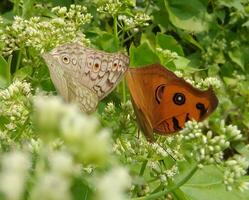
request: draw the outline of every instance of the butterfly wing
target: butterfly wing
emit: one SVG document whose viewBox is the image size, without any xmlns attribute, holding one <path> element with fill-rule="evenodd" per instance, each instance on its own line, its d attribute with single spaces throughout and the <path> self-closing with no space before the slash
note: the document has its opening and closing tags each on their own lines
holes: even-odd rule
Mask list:
<svg viewBox="0 0 249 200">
<path fill-rule="evenodd" d="M 68 94 L 67 81 L 64 74 L 65 72 L 59 67 L 57 63 L 53 58 L 51 55 L 46 53 L 42 55 L 48 66 L 50 74 L 52 81 L 54 84 L 57 91 L 58 92 L 64 97 L 67 102 L 68 99 Z"/>
<path fill-rule="evenodd" d="M 137 75 L 136 70 L 129 68 L 127 73 L 126 75 L 126 79 L 129 89 L 131 93 L 131 97 L 132 103 L 134 109 L 138 124 L 140 128 L 145 135 L 146 137 L 149 141 L 153 141 L 154 140 L 153 135 L 153 130 L 152 126 L 151 121 L 147 115 L 146 112 L 147 111 L 145 103 L 147 102 L 143 101 L 144 97 L 144 93 L 139 86 L 138 78 Z"/>
<path fill-rule="evenodd" d="M 201 121 L 211 114 L 218 105 L 218 100 L 211 88 L 206 91 L 202 91 L 195 88 L 184 80 L 178 77 L 172 72 L 168 70 L 159 64 L 153 64 L 140 68 L 130 68 L 127 74 L 127 80 L 131 95 L 134 100 L 135 107 L 140 109 L 143 114 L 147 117 L 146 123 L 150 122 L 154 132 L 156 132 L 163 135 L 175 132 L 183 128 L 186 121 L 193 119 L 197 121 Z M 140 122 L 142 119 L 140 116 Z"/>
<path fill-rule="evenodd" d="M 119 53 L 107 53 L 84 47 L 80 43 L 76 42 L 76 43 L 65 44 L 55 48 L 48 55 L 53 58 L 48 60 L 45 59 L 49 67 L 51 66 L 51 62 L 56 63 L 53 65 L 56 65 L 64 76 L 66 80 L 67 84 L 60 85 L 60 81 L 55 81 L 52 79 L 57 88 L 71 86 L 70 93 L 61 93 L 61 90 L 58 89 L 59 93 L 66 99 L 70 100 L 84 98 L 76 95 L 82 94 L 80 95 L 90 94 L 91 90 L 91 97 L 84 97 L 85 100 L 80 100 L 81 104 L 85 102 L 91 101 L 90 98 L 96 100 L 96 97 L 98 97 L 98 101 L 102 100 L 106 96 L 114 89 L 126 71 L 128 67 L 129 63 L 129 58 L 123 54 Z M 50 70 L 51 76 L 52 77 L 54 72 Z M 94 109 L 89 109 L 88 112 L 90 112 Z M 74 94 L 78 97 L 73 97 Z"/>
<path fill-rule="evenodd" d="M 97 95 L 91 90 L 83 85 L 82 85 L 76 80 L 74 80 L 70 77 L 68 77 L 68 82 L 69 98 L 68 96 L 69 102 L 74 102 L 78 104 L 82 112 L 86 113 L 90 113 L 94 112 L 98 104 L 99 100 Z"/>
</svg>

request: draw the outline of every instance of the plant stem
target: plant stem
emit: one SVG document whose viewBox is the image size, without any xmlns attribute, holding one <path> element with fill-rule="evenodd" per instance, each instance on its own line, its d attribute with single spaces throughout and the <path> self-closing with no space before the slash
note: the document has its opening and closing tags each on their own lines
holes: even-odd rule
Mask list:
<svg viewBox="0 0 249 200">
<path fill-rule="evenodd" d="M 182 179 L 177 183 L 173 185 L 167 190 L 161 191 L 144 197 L 132 198 L 132 200 L 147 200 L 158 199 L 158 198 L 163 196 L 178 188 L 188 181 L 194 174 L 198 168 L 197 163 L 190 172 Z"/>
<path fill-rule="evenodd" d="M 146 166 L 148 162 L 148 160 L 145 160 L 142 164 L 139 174 L 139 176 L 143 176 Z"/>
<path fill-rule="evenodd" d="M 123 103 L 127 102 L 126 101 L 126 89 L 125 80 L 122 80 L 122 89 Z"/>
<path fill-rule="evenodd" d="M 114 33 L 115 41 L 116 48 L 120 49 L 119 48 L 119 42 L 118 33 L 118 29 L 117 16 L 114 16 L 113 18 L 114 22 L 113 20 L 113 27 L 114 25 L 113 29 Z"/>
<path fill-rule="evenodd" d="M 14 73 L 19 69 L 21 60 L 21 56 L 22 52 L 21 54 L 22 49 L 20 49 L 17 56 L 17 62 Z"/>
</svg>

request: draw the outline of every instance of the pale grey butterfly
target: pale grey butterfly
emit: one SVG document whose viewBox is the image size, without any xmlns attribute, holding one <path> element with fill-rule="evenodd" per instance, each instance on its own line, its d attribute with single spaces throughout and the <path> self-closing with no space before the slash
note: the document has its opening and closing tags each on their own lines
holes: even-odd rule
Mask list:
<svg viewBox="0 0 249 200">
<path fill-rule="evenodd" d="M 96 110 L 98 103 L 112 91 L 117 85 L 128 68 L 129 62 L 129 57 L 122 53 L 109 53 L 85 47 L 78 42 L 73 43 L 68 43 L 54 48 L 51 52 L 42 54 L 42 56 L 47 64 L 49 69 L 51 78 L 58 93 L 68 102 L 76 102 L 80 107 L 83 112 L 90 113 Z"/>
</svg>

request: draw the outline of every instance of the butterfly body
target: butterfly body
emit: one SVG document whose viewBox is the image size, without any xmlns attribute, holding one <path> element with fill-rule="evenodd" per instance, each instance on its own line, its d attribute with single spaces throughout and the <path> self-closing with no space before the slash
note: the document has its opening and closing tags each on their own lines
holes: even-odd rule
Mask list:
<svg viewBox="0 0 249 200">
<path fill-rule="evenodd" d="M 127 69 L 129 64 L 129 58 L 125 55 L 121 53 L 109 53 L 88 48 L 81 45 L 79 42 L 61 45 L 50 52 L 42 55 L 47 64 L 50 72 L 51 78 L 57 90 L 63 97 L 66 101 L 75 102 L 79 104 L 82 111 L 89 113 L 93 112 L 96 108 L 98 102 L 108 95 L 113 90 L 120 80 Z"/>
<path fill-rule="evenodd" d="M 173 133 L 183 128 L 186 121 L 193 119 L 197 121 L 201 121 L 204 119 L 216 108 L 218 101 L 211 88 L 205 92 L 195 88 L 184 80 L 178 77 L 172 72 L 168 70 L 159 64 L 154 64 L 141 68 L 130 68 L 126 76 L 127 83 L 131 93 L 133 104 L 138 121 L 143 132 L 144 132 L 148 139 L 153 140 L 153 132 L 155 132 L 164 135 Z"/>
</svg>

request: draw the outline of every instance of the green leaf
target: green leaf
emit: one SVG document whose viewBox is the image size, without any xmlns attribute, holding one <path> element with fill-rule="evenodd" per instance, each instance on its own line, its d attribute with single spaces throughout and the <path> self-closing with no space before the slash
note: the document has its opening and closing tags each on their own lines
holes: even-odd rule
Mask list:
<svg viewBox="0 0 249 200">
<path fill-rule="evenodd" d="M 198 170 L 196 173 L 185 185 L 181 187 L 181 190 L 192 200 L 211 200 L 209 199 L 216 200 L 238 200 L 236 199 L 244 200 L 249 199 L 249 193 L 247 192 L 242 193 L 242 192 L 236 189 L 235 188 L 232 192 L 228 192 L 225 188 L 224 184 L 223 183 L 223 173 L 215 167 L 213 166 L 207 166 L 202 169 Z"/>
<path fill-rule="evenodd" d="M 118 46 L 116 45 L 115 38 L 113 35 L 114 34 L 106 33 L 102 33 L 93 41 L 93 45 L 94 44 L 99 47 L 103 50 L 109 52 L 115 52 L 119 50 Z"/>
<path fill-rule="evenodd" d="M 162 48 L 163 49 L 168 49 L 172 51 L 177 53 L 178 55 L 183 56 L 184 56 L 184 53 L 181 46 L 178 43 L 171 35 L 169 35 L 158 33 L 156 36 L 156 40 L 157 46 Z"/>
<path fill-rule="evenodd" d="M 32 14 L 33 8 L 34 0 L 26 0 L 25 2 L 24 0 L 23 7 L 22 16 L 26 18 L 30 17 Z"/>
<path fill-rule="evenodd" d="M 156 54 L 151 48 L 148 43 L 144 43 L 137 47 L 137 48 L 133 45 L 131 46 L 129 52 L 130 50 L 130 65 L 134 67 L 139 66 L 141 66 L 156 63 L 160 63 L 160 59 L 159 58 Z"/>
<path fill-rule="evenodd" d="M 228 52 L 228 54 L 232 61 L 240 66 L 242 70 L 243 69 L 244 71 L 244 58 L 243 54 L 240 49 L 236 48 L 238 49 L 235 49 L 231 51 Z"/>
<path fill-rule="evenodd" d="M 212 64 L 214 65 L 210 65 L 208 68 L 208 74 L 209 76 L 213 76 L 217 75 L 220 70 L 219 66 L 216 64 Z"/>
<path fill-rule="evenodd" d="M 32 71 L 32 66 L 26 66 L 19 69 L 19 70 L 15 72 L 14 77 L 14 79 L 17 79 L 22 80 L 26 78 L 27 76 L 31 76 L 33 69 Z"/>
<path fill-rule="evenodd" d="M 158 1 L 157 4 L 157 6 L 159 9 L 155 9 L 152 14 L 153 18 L 152 19 L 154 22 L 156 24 L 162 29 L 166 31 L 170 25 L 169 17 L 168 14 L 165 9 L 160 9 L 165 7 L 164 5 L 164 2 L 162 1 Z"/>
<path fill-rule="evenodd" d="M 219 0 L 219 4 L 225 6 L 230 7 L 228 8 L 232 8 L 232 7 L 240 11 L 243 11 L 244 8 L 242 4 L 241 5 L 241 1 L 235 0 Z"/>
<path fill-rule="evenodd" d="M 184 40 L 197 47 L 201 50 L 203 51 L 204 50 L 200 43 L 195 40 L 191 34 L 187 33 L 184 31 L 179 30 L 178 32 L 177 30 L 177 32 L 183 40 Z"/>
<path fill-rule="evenodd" d="M 208 24 L 211 18 L 211 17 L 207 12 L 207 0 L 190 0 L 186 1 L 178 0 L 164 0 L 166 9 L 169 15 L 169 18 L 172 24 L 177 27 L 188 31 L 195 32 L 202 32 L 208 30 L 209 26 Z"/>
<path fill-rule="evenodd" d="M 11 76 L 10 71 L 10 65 L 0 54 L 0 85 L 1 87 L 5 86 L 10 83 Z"/>
<path fill-rule="evenodd" d="M 184 69 L 189 65 L 190 61 L 190 60 L 184 57 L 180 56 L 178 58 L 174 60 L 174 63 L 178 70 L 179 69 Z"/>
</svg>

